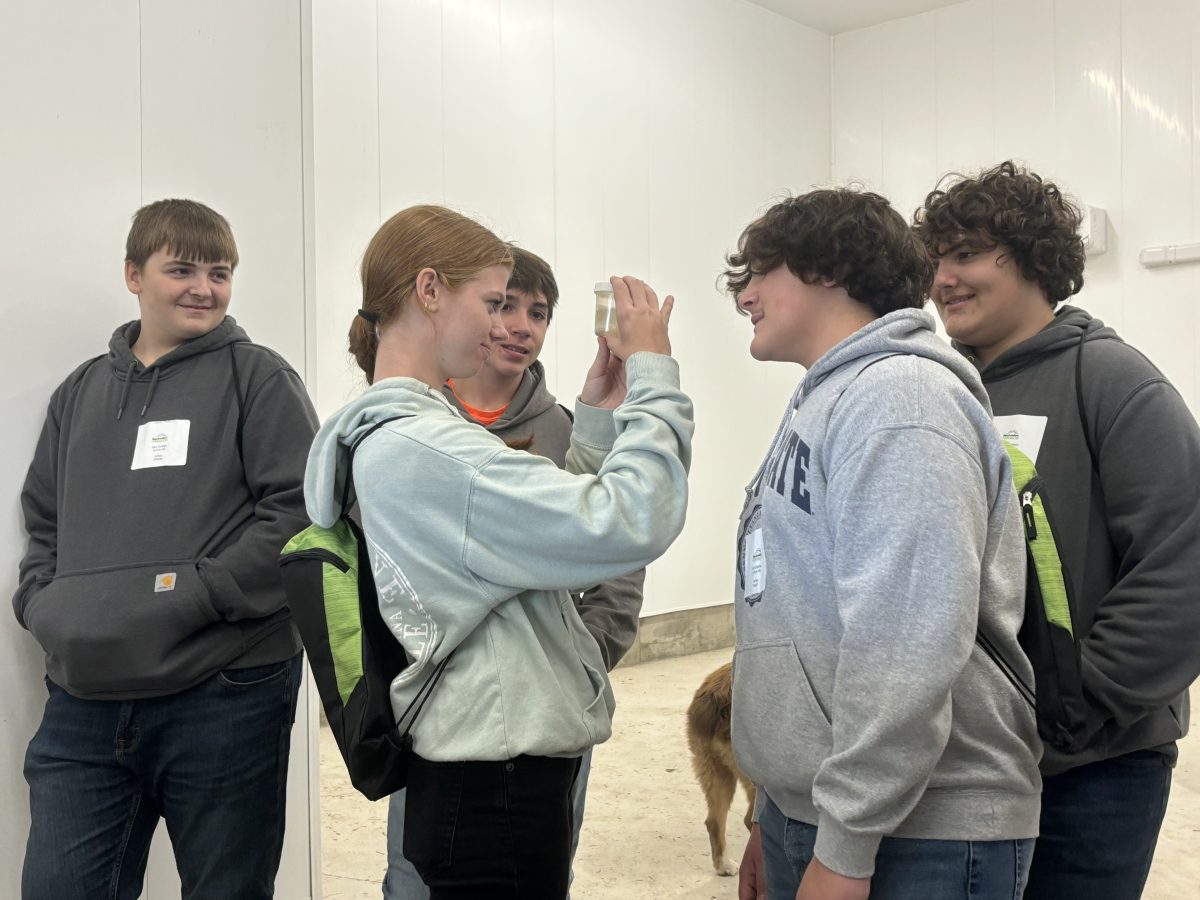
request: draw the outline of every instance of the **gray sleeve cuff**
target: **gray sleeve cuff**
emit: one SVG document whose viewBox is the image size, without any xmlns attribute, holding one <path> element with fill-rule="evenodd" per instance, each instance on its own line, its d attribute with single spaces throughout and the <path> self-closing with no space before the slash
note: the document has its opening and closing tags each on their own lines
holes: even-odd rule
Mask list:
<svg viewBox="0 0 1200 900">
<path fill-rule="evenodd" d="M 883 834 L 862 834 L 849 831 L 838 822 L 823 812 L 819 818 L 814 854 L 826 867 L 839 874 L 854 878 L 869 878 L 874 872 L 875 860 Z"/>
<path fill-rule="evenodd" d="M 767 796 L 764 789 L 761 785 L 755 785 L 755 793 L 754 806 L 752 814 L 752 822 L 756 824 L 759 820 L 767 799 Z"/>
</svg>

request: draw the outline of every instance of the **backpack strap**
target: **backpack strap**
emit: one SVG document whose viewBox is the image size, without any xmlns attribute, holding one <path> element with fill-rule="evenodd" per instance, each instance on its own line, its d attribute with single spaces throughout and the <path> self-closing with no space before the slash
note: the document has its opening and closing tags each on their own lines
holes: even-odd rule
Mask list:
<svg viewBox="0 0 1200 900">
<path fill-rule="evenodd" d="M 1075 378 L 1075 389 L 1079 419 L 1088 450 L 1093 471 L 1098 479 L 1100 475 L 1098 460 L 1098 452 L 1088 423 L 1084 401 L 1082 383 L 1083 346 L 1087 338 L 1086 328 L 1081 334 L 1076 351 Z"/>
<path fill-rule="evenodd" d="M 389 417 L 374 424 L 348 447 L 348 458 L 345 477 L 340 505 L 340 515 L 344 516 L 350 511 L 350 492 L 353 481 L 353 460 L 355 452 L 364 441 L 378 430 L 385 425 L 400 419 L 412 417 L 413 413 Z"/>
<path fill-rule="evenodd" d="M 399 734 L 402 745 L 411 750 L 411 742 L 410 732 L 437 683 L 440 679 L 448 663 L 456 650 L 452 650 L 450 654 L 436 667 L 433 673 L 419 689 L 413 699 L 397 721 L 397 730 L 407 717 L 408 723 Z"/>
</svg>

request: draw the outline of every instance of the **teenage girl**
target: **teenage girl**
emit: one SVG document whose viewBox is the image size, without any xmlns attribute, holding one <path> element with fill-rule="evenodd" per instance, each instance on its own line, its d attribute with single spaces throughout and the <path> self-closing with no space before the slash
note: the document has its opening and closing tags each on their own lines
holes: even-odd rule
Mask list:
<svg viewBox="0 0 1200 900">
<path fill-rule="evenodd" d="M 348 445 L 381 421 L 391 419 L 360 445 L 354 458 L 353 480 L 383 613 L 413 662 L 391 687 L 398 719 L 443 661 L 446 666 L 412 727 L 415 754 L 407 789 L 404 852 L 430 888 L 431 899 L 476 897 L 561 899 L 566 895 L 571 831 L 570 792 L 582 753 L 610 736 L 613 697 L 599 649 L 583 625 L 567 588 L 592 585 L 642 567 L 665 551 L 683 527 L 693 425 L 691 401 L 680 391 L 668 335 L 672 297 L 660 304 L 653 290 L 635 278 L 613 279 L 620 335 L 601 343 L 580 395 L 565 472 L 549 460 L 514 448 L 460 416 L 442 394 L 443 383 L 475 374 L 507 334 L 500 315 L 512 259 L 509 247 L 480 224 L 439 206 L 417 206 L 398 213 L 382 226 L 366 249 L 362 265 L 363 303 L 350 329 L 350 347 L 371 387 L 323 424 L 310 454 L 305 490 L 309 516 L 320 525 L 337 519 Z"/>
</svg>

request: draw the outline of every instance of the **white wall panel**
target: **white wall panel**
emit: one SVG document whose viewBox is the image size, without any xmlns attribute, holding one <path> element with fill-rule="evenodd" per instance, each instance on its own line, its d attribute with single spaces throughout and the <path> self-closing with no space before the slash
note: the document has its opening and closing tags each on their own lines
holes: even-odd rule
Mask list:
<svg viewBox="0 0 1200 900">
<path fill-rule="evenodd" d="M 970 170 L 994 158 L 992 11 L 990 0 L 972 0 L 933 12 L 934 32 L 933 65 L 936 79 L 937 139 L 937 167 L 940 172 Z"/>
<path fill-rule="evenodd" d="M 907 220 L 936 182 L 940 173 L 937 163 L 937 126 L 935 66 L 931 56 L 934 19 L 931 13 L 901 20 L 881 28 L 879 41 L 881 112 L 882 125 L 881 146 L 882 171 L 880 185 L 893 205 Z"/>
<path fill-rule="evenodd" d="M 1192 12 L 1191 32 L 1192 36 L 1192 179 L 1192 241 L 1200 240 L 1200 5 L 1194 5 Z M 1200 412 L 1200 364 L 1194 372 L 1191 409 L 1195 412 Z M 1196 354 L 1200 357 L 1200 316 L 1196 316 L 1192 341 Z M 1200 296 L 1200 270 L 1193 266 L 1191 293 L 1193 297 Z"/>
<path fill-rule="evenodd" d="M 345 372 L 344 335 L 358 292 L 347 263 L 359 257 L 379 216 L 421 200 L 444 202 L 471 214 L 552 262 L 563 294 L 543 355 L 551 387 L 565 403 L 575 396 L 596 346 L 591 331 L 592 283 L 611 274 L 636 273 L 680 300 L 673 331 L 688 390 L 702 398 L 691 519 L 683 539 L 651 571 L 646 613 L 728 601 L 732 582 L 731 523 L 741 505 L 737 478 L 748 479 L 799 372 L 760 366 L 748 359 L 749 329 L 713 286 L 724 256 L 745 224 L 774 198 L 830 179 L 830 38 L 740 0 L 593 3 L 575 0 L 379 0 L 378 39 L 368 2 L 339 5 L 340 17 L 325 11 L 314 25 L 316 160 L 318 395 L 325 415 L 358 388 Z M 355 169 L 334 140 L 378 134 L 378 154 Z M 748 430 L 729 426 L 733 415 L 745 416 Z"/>
<path fill-rule="evenodd" d="M 555 65 L 553 0 L 502 0 L 500 24 L 501 74 L 503 78 L 502 124 L 496 142 L 499 165 L 491 169 L 505 198 L 494 213 L 504 234 L 547 260 L 553 267 L 555 254 L 554 201 L 555 154 L 554 149 L 554 75 Z"/>
<path fill-rule="evenodd" d="M 1190 0 L 1148 0 L 1136 4 L 1125 0 L 1122 4 L 1122 44 L 1124 245 L 1132 258 L 1144 246 L 1194 241 L 1192 195 L 1187 188 L 1193 164 L 1192 80 L 1192 33 L 1188 26 L 1194 5 Z M 1193 405 L 1197 348 L 1194 342 L 1177 340 L 1177 334 L 1194 335 L 1197 320 L 1194 272 L 1185 266 L 1151 270 L 1131 265 L 1124 273 L 1125 313 L 1121 335 L 1144 351 Z"/>
<path fill-rule="evenodd" d="M 28 543 L 17 500 L 52 390 L 82 361 L 103 351 L 116 324 L 136 316 L 136 302 L 123 286 L 122 261 L 129 216 L 140 202 L 138 92 L 138 3 L 131 0 L 103 6 L 75 2 L 69 16 L 49 4 L 0 4 L 0 84 L 22 88 L 0 90 L 0 116 L 6 133 L 0 143 L 0 208 L 0 239 L 6 249 L 3 309 L 10 340 L 3 358 L 2 401 L 5 421 L 3 511 L 0 517 L 0 566 L 7 574 L 5 600 L 15 587 L 17 567 Z M 0 835 L 0 896 L 18 897 L 29 819 L 27 786 L 21 774 L 26 747 L 40 720 L 45 697 L 43 654 L 33 638 L 17 624 L 6 601 L 0 609 L 0 673 L 7 688 L 0 714 L 0 800 L 8 816 Z"/>
<path fill-rule="evenodd" d="M 650 261 L 649 226 L 649 162 L 641 137 L 649 127 L 649 81 L 656 77 L 657 64 L 650 62 L 652 55 L 664 54 L 646 29 L 648 5 L 638 0 L 611 0 L 603 5 L 597 37 L 601 39 L 602 52 L 593 57 L 593 75 L 601 86 L 599 97 L 601 105 L 594 113 L 603 121 L 611 124 L 614 133 L 600 158 L 602 187 L 604 272 L 618 274 L 649 273 Z"/>
<path fill-rule="evenodd" d="M 1088 258 L 1083 292 L 1074 300 L 1111 325 L 1162 367 L 1195 409 L 1198 402 L 1200 327 L 1194 301 L 1200 275 L 1193 267 L 1147 271 L 1136 260 L 1143 246 L 1197 240 L 1200 230 L 1200 8 L 1190 0 L 1158 0 L 1150 5 L 1122 0 L 973 0 L 932 13 L 886 23 L 870 30 L 839 35 L 834 42 L 834 172 L 862 146 L 861 138 L 882 121 L 883 191 L 906 206 L 913 190 L 895 174 L 909 169 L 891 163 L 911 154 L 919 160 L 929 153 L 928 137 L 916 124 L 932 114 L 920 91 L 905 91 L 923 65 L 936 67 L 935 178 L 952 169 L 975 171 L 1009 156 L 1027 163 L 1079 201 L 1108 211 L 1108 253 Z M 868 39 L 880 42 L 884 88 L 856 73 L 869 63 Z"/>
<path fill-rule="evenodd" d="M 169 195 L 203 200 L 231 220 L 241 259 L 235 278 L 231 313 L 256 341 L 277 349 L 303 376 L 305 372 L 305 274 L 301 51 L 301 5 L 295 0 L 272 0 L 251 4 L 225 0 L 206 4 L 200 17 L 194 4 L 178 0 L 141 4 L 141 133 L 142 197 L 146 203 Z M 276 888 L 279 898 L 311 897 L 309 780 L 315 779 L 320 763 L 309 739 L 311 706 L 306 683 L 292 734 L 285 843 Z M 179 882 L 165 826 L 160 825 L 152 847 L 146 882 L 147 897 L 178 896 Z M 180 65 L 180 60 L 199 61 L 198 65 Z"/>
<path fill-rule="evenodd" d="M 1083 202 L 1106 209 L 1109 216 L 1109 240 L 1116 243 L 1107 254 L 1089 259 L 1085 272 L 1085 288 L 1076 301 L 1121 332 L 1125 321 L 1122 272 L 1137 266 L 1135 250 L 1131 257 L 1123 230 L 1122 159 L 1121 24 L 1120 0 L 1055 0 L 1055 91 L 1057 166 L 1053 173 Z"/>
<path fill-rule="evenodd" d="M 256 341 L 271 345 L 301 371 L 304 363 L 302 190 L 300 4 L 294 0 L 261 0 L 250 5 L 236 0 L 214 0 L 199 8 L 187 0 L 159 0 L 141 5 L 141 130 L 142 191 L 146 202 L 170 196 L 190 197 L 205 202 L 230 219 L 242 260 L 235 277 L 231 313 Z"/>
<path fill-rule="evenodd" d="M 1054 5 L 1043 0 L 997 0 L 992 5 L 993 42 L 994 156 L 997 161 L 1012 158 L 1018 159 L 1038 171 L 1055 172 L 1057 167 L 1055 140 L 1055 26 Z"/>
<path fill-rule="evenodd" d="M 835 39 L 836 50 L 832 57 L 832 127 L 833 133 L 832 174 L 834 183 L 861 182 L 873 189 L 880 189 L 883 177 L 883 138 L 881 85 L 882 77 L 881 59 L 884 45 L 891 37 L 890 26 L 884 25 L 842 34 Z M 910 60 L 909 65 L 921 65 L 920 60 Z"/>
<path fill-rule="evenodd" d="M 828 182 L 830 163 L 829 119 L 830 45 L 828 37 L 753 6 L 720 3 L 681 36 L 687 56 L 669 60 L 676 76 L 661 91 L 662 103 L 652 110 L 652 123 L 674 116 L 681 145 L 670 148 L 651 178 L 652 244 L 656 272 L 664 258 L 661 242 L 685 236 L 671 260 L 674 272 L 691 287 L 680 309 L 675 351 L 696 406 L 697 448 L 693 458 L 688 527 L 672 551 L 652 568 L 646 608 L 652 612 L 727 602 L 734 582 L 734 521 L 744 499 L 742 490 L 759 463 L 789 395 L 804 372 L 795 366 L 765 365 L 748 356 L 751 327 L 726 295 L 717 291 L 715 281 L 743 228 L 779 198 Z M 706 132 L 723 134 L 710 156 L 699 157 Z M 712 182 L 713 173 L 729 172 L 722 188 Z M 722 55 L 710 52 L 716 45 L 727 49 Z M 724 112 L 712 108 L 716 102 L 727 104 Z"/>
<path fill-rule="evenodd" d="M 257 340 L 281 350 L 302 373 L 305 367 L 303 162 L 301 0 L 273 0 L 249 7 L 224 1 L 198 10 L 171 0 L 153 4 L 73 1 L 53 4 L 4 4 L 0 9 L 0 82 L 22 89 L 0 92 L 0 113 L 6 125 L 0 164 L 8 175 L 0 197 L 6 214 L 0 229 L 9 251 L 7 319 L 14 332 L 48 339 L 15 341 L 6 357 L 4 418 L 19 424 L 5 452 L 6 471 L 3 549 L 7 571 L 14 573 L 27 544 L 16 500 L 51 391 L 81 360 L 104 351 L 114 326 L 138 315 L 136 301 L 125 289 L 122 276 L 123 245 L 132 213 L 146 201 L 182 195 L 208 202 L 231 219 L 243 258 L 235 280 L 234 313 Z M 42 654 L 10 618 L 2 630 L 8 701 L 0 715 L 0 791 L 11 818 L 0 839 L 0 896 L 17 896 L 28 823 L 28 796 L 20 771 L 25 747 L 40 717 L 44 696 Z M 291 900 L 311 896 L 309 808 L 309 702 L 298 711 L 289 782 L 289 821 L 277 896 Z M 178 896 L 178 884 L 164 834 L 153 848 L 145 897 Z"/>
<path fill-rule="evenodd" d="M 380 141 L 382 110 L 390 127 L 398 120 L 392 116 L 389 95 L 381 90 L 377 62 L 380 45 L 389 59 L 406 52 L 402 29 L 395 29 L 394 5 L 386 4 L 387 17 L 377 17 L 375 4 L 364 0 L 345 3 L 316 2 L 313 6 L 313 195 L 315 243 L 315 335 L 312 343 L 315 372 L 309 374 L 309 386 L 321 418 L 328 416 L 357 393 L 366 382 L 347 352 L 347 332 L 362 295 L 358 269 L 366 244 L 381 222 Z M 441 199 L 441 170 L 430 180 L 437 192 L 413 198 L 425 200 Z M 388 180 L 389 192 L 407 192 L 393 178 Z M 418 53 L 424 33 L 415 37 L 412 53 Z M 421 109 L 420 91 L 415 91 L 414 107 Z M 381 21 L 389 25 L 389 32 L 380 36 Z M 392 140 L 391 145 L 403 151 L 403 143 Z"/>
<path fill-rule="evenodd" d="M 576 396 L 582 383 L 580 356 L 589 359 L 596 349 L 590 337 L 592 328 L 591 285 L 612 273 L 605 267 L 603 166 L 609 147 L 619 139 L 620 124 L 602 113 L 602 86 L 610 61 L 598 29 L 601 6 L 582 0 L 556 0 L 553 5 L 554 70 L 553 75 L 554 266 L 562 297 L 542 355 L 555 391 L 563 401 Z"/>
<path fill-rule="evenodd" d="M 643 148 L 647 158 L 650 267 L 646 275 L 661 291 L 674 293 L 678 302 L 672 321 L 674 355 L 679 359 L 685 388 L 695 397 L 697 429 L 709 450 L 693 458 L 688 524 L 676 550 L 650 569 L 647 591 L 647 611 L 662 611 L 668 602 L 692 607 L 728 601 L 732 576 L 724 564 L 732 543 L 728 530 L 713 525 L 728 522 L 730 509 L 740 502 L 728 480 L 712 477 L 729 467 L 731 437 L 715 421 L 734 407 L 745 369 L 736 358 L 742 324 L 714 287 L 722 256 L 736 236 L 730 225 L 724 178 L 713 183 L 712 174 L 727 172 L 741 160 L 743 147 L 759 143 L 763 121 L 735 112 L 750 92 L 741 88 L 731 56 L 705 52 L 728 38 L 721 2 L 672 0 L 647 6 L 647 34 L 658 35 L 676 31 L 677 40 L 655 46 L 657 76 L 647 83 L 648 113 Z M 695 580 L 696 559 L 714 560 L 715 566 L 706 566 L 707 581 Z M 721 379 L 706 371 L 714 359 L 730 360 Z"/>
<path fill-rule="evenodd" d="M 364 98 L 357 101 L 340 93 L 330 101 L 351 104 L 362 121 L 366 135 L 376 134 L 380 222 L 410 205 L 444 201 L 445 122 L 444 117 L 442 34 L 443 16 L 441 0 L 379 0 L 377 7 L 377 29 L 363 28 L 370 16 L 361 2 L 355 6 L 356 16 L 354 51 L 364 57 L 367 64 L 357 63 L 355 79 L 370 79 Z M 372 58 L 377 59 L 377 79 L 369 64 Z M 370 107 L 371 99 L 377 99 L 377 112 Z"/>
<path fill-rule="evenodd" d="M 500 141 L 504 126 L 504 78 L 500 36 L 500 0 L 442 0 L 442 64 L 444 200 L 450 206 L 477 217 L 495 228 L 497 215 L 504 207 L 506 192 L 502 186 L 508 160 Z"/>
</svg>

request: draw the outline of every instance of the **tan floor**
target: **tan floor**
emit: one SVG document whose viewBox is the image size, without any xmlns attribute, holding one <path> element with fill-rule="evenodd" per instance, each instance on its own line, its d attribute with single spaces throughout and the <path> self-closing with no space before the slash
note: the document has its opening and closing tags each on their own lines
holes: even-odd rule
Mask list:
<svg viewBox="0 0 1200 900">
<path fill-rule="evenodd" d="M 595 753 L 582 841 L 576 864 L 575 900 L 633 900 L 637 898 L 736 898 L 735 879 L 715 876 L 710 865 L 703 799 L 692 778 L 683 729 L 683 712 L 702 677 L 728 659 L 731 651 L 723 650 L 618 669 L 613 678 L 619 708 L 614 737 Z M 324 897 L 342 900 L 380 897 L 379 882 L 385 868 L 386 802 L 368 803 L 350 788 L 328 728 L 322 728 L 322 792 L 321 793 Z M 1192 737 L 1185 743 L 1145 900 L 1200 900 L 1200 739 Z M 739 794 L 727 831 L 732 855 L 739 859 L 745 832 L 740 820 L 744 800 Z"/>
</svg>

